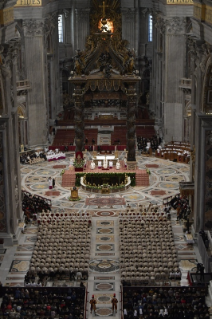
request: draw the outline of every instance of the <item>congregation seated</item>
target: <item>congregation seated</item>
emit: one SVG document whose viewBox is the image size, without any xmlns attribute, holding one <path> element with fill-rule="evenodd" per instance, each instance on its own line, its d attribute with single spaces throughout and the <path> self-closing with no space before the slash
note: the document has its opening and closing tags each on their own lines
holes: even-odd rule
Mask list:
<svg viewBox="0 0 212 319">
<path fill-rule="evenodd" d="M 124 298 L 123 301 L 124 319 L 147 318 L 151 318 L 184 319 L 182 318 L 190 319 L 205 318 L 209 319 L 210 317 L 208 308 L 205 302 L 205 298 L 207 294 L 207 290 L 204 286 L 204 288 L 177 287 L 126 287 L 124 284 L 123 290 L 123 294 Z"/>
<path fill-rule="evenodd" d="M 25 153 L 27 154 L 22 154 L 20 157 L 20 163 L 23 164 L 31 164 L 29 165 L 39 163 L 44 161 L 47 160 L 46 156 L 44 152 L 40 152 L 36 151 L 35 152 Z"/>
<path fill-rule="evenodd" d="M 137 145 L 138 149 L 143 151 L 147 151 L 151 148 L 152 150 L 156 150 L 160 144 L 161 142 L 161 138 L 157 138 L 157 136 L 153 135 L 152 137 L 148 138 L 140 136 L 137 136 Z"/>
<path fill-rule="evenodd" d="M 156 154 L 157 157 L 161 157 L 165 159 L 174 160 L 180 162 L 184 162 L 188 163 L 190 159 L 191 151 L 191 149 L 190 144 L 183 142 L 176 142 L 172 141 L 164 146 L 165 147 L 158 146 Z"/>
<path fill-rule="evenodd" d="M 55 153 L 53 150 L 49 150 L 47 154 L 46 155 L 48 161 L 50 161 L 62 159 L 66 158 L 66 157 L 65 153 L 64 153 L 60 151 L 58 150 L 60 149 L 55 149 Z"/>
<path fill-rule="evenodd" d="M 191 209 L 189 205 L 189 201 L 187 197 L 186 196 L 180 197 L 178 194 L 171 199 L 167 205 L 169 205 L 173 208 L 177 210 L 177 220 L 186 219 L 188 218 L 191 212 Z"/>
<path fill-rule="evenodd" d="M 46 199 L 40 196 L 34 195 L 33 195 L 30 193 L 26 192 L 22 192 L 23 196 L 22 205 L 22 209 L 28 222 L 31 220 L 29 219 L 36 219 L 36 217 L 39 212 L 51 210 L 51 200 Z"/>
<path fill-rule="evenodd" d="M 87 272 L 89 264 L 88 265 L 90 254 L 89 256 L 90 249 L 91 235 L 90 222 L 86 219 L 82 218 L 78 220 L 71 219 L 67 216 L 62 219 L 55 220 L 53 219 L 49 219 L 39 224 L 37 240 L 30 263 L 30 272 L 35 276 L 39 275 L 39 279 L 43 276 L 48 276 L 55 277 L 57 274 L 71 276 L 77 272 Z"/>
<path fill-rule="evenodd" d="M 17 288 L 1 288 L 3 292 L 3 297 L 1 305 L 1 313 L 0 318 L 10 318 L 33 319 L 44 318 L 79 319 L 84 319 L 84 311 L 85 289 L 83 286 L 71 288 L 69 287 L 62 287 L 56 288 L 50 287 L 46 288 L 42 287 Z"/>
<path fill-rule="evenodd" d="M 131 216 L 129 212 L 120 214 L 120 222 L 119 226 L 120 236 L 120 256 L 121 278 L 128 281 L 138 281 L 144 284 L 167 281 L 172 271 L 177 272 L 178 266 L 177 254 L 172 231 L 171 221 L 167 220 L 165 214 L 153 211 L 154 212 L 147 212 L 143 211 L 140 216 L 139 212 L 133 212 Z"/>
</svg>

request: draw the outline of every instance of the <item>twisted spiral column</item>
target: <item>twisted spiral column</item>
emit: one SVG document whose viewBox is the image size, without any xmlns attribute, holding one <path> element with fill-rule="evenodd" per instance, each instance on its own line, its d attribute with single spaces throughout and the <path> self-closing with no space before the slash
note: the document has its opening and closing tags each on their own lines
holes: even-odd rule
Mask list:
<svg viewBox="0 0 212 319">
<path fill-rule="evenodd" d="M 81 85 L 76 85 L 75 87 L 73 96 L 75 101 L 75 114 L 74 118 L 75 124 L 75 136 L 76 152 L 82 152 L 84 149 L 84 139 L 85 141 L 84 132 L 84 110 L 83 91 Z"/>
<path fill-rule="evenodd" d="M 136 129 L 135 122 L 135 115 L 137 96 L 135 86 L 134 84 L 130 84 L 128 88 L 126 93 L 127 93 L 128 100 L 127 107 L 127 144 L 128 156 L 127 160 L 130 161 L 136 161 L 135 150 L 135 133 Z"/>
</svg>

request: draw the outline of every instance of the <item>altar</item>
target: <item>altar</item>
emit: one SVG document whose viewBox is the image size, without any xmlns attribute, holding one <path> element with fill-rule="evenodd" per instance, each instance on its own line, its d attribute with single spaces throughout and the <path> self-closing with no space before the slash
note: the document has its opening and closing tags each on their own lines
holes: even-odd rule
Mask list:
<svg viewBox="0 0 212 319">
<path fill-rule="evenodd" d="M 98 167 L 100 168 L 98 164 L 100 161 L 101 163 L 102 168 L 103 166 L 103 164 L 105 160 L 106 160 L 108 164 L 108 169 L 109 167 L 109 162 L 112 162 L 113 163 L 113 167 L 116 167 L 117 158 L 115 158 L 115 155 L 97 155 L 93 160 L 97 168 Z"/>
</svg>

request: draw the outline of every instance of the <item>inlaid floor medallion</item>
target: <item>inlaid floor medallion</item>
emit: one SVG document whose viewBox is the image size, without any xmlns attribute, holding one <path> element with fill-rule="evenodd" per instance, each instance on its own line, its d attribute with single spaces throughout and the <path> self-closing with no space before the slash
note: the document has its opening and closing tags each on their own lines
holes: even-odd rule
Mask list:
<svg viewBox="0 0 212 319">
<path fill-rule="evenodd" d="M 114 290 L 114 284 L 112 283 L 95 283 L 95 289 L 98 290 Z"/>
<path fill-rule="evenodd" d="M 115 271 L 119 270 L 119 263 L 117 261 L 108 259 L 104 259 L 106 260 L 95 260 L 91 261 L 89 266 L 91 270 L 99 272 L 106 273 Z"/>
<path fill-rule="evenodd" d="M 96 315 L 99 316 L 112 316 L 113 314 L 112 309 L 110 308 L 100 308 L 96 310 Z"/>
<path fill-rule="evenodd" d="M 114 230 L 113 228 L 101 228 L 99 229 L 98 227 L 97 232 L 97 233 L 104 234 L 113 234 Z"/>
<path fill-rule="evenodd" d="M 96 250 L 101 251 L 113 251 L 114 249 L 114 245 L 112 244 L 104 244 L 100 245 L 96 245 Z"/>
</svg>

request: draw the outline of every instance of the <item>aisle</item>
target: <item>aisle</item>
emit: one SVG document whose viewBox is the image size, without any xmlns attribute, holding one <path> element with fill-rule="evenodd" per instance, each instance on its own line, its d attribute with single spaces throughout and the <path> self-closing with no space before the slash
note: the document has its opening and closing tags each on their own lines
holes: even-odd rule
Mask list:
<svg viewBox="0 0 212 319">
<path fill-rule="evenodd" d="M 119 240 L 118 217 L 111 218 L 99 217 L 92 217 L 92 232 L 91 245 L 90 266 L 88 282 L 88 303 L 87 310 L 88 308 L 87 319 L 96 315 L 90 313 L 90 304 L 89 302 L 93 294 L 97 302 L 96 316 L 112 316 L 116 318 L 120 318 L 120 306 L 121 308 L 120 288 L 119 254 Z M 113 298 L 114 292 L 118 300 L 118 309 L 117 314 L 113 314 L 111 300 Z"/>
</svg>

